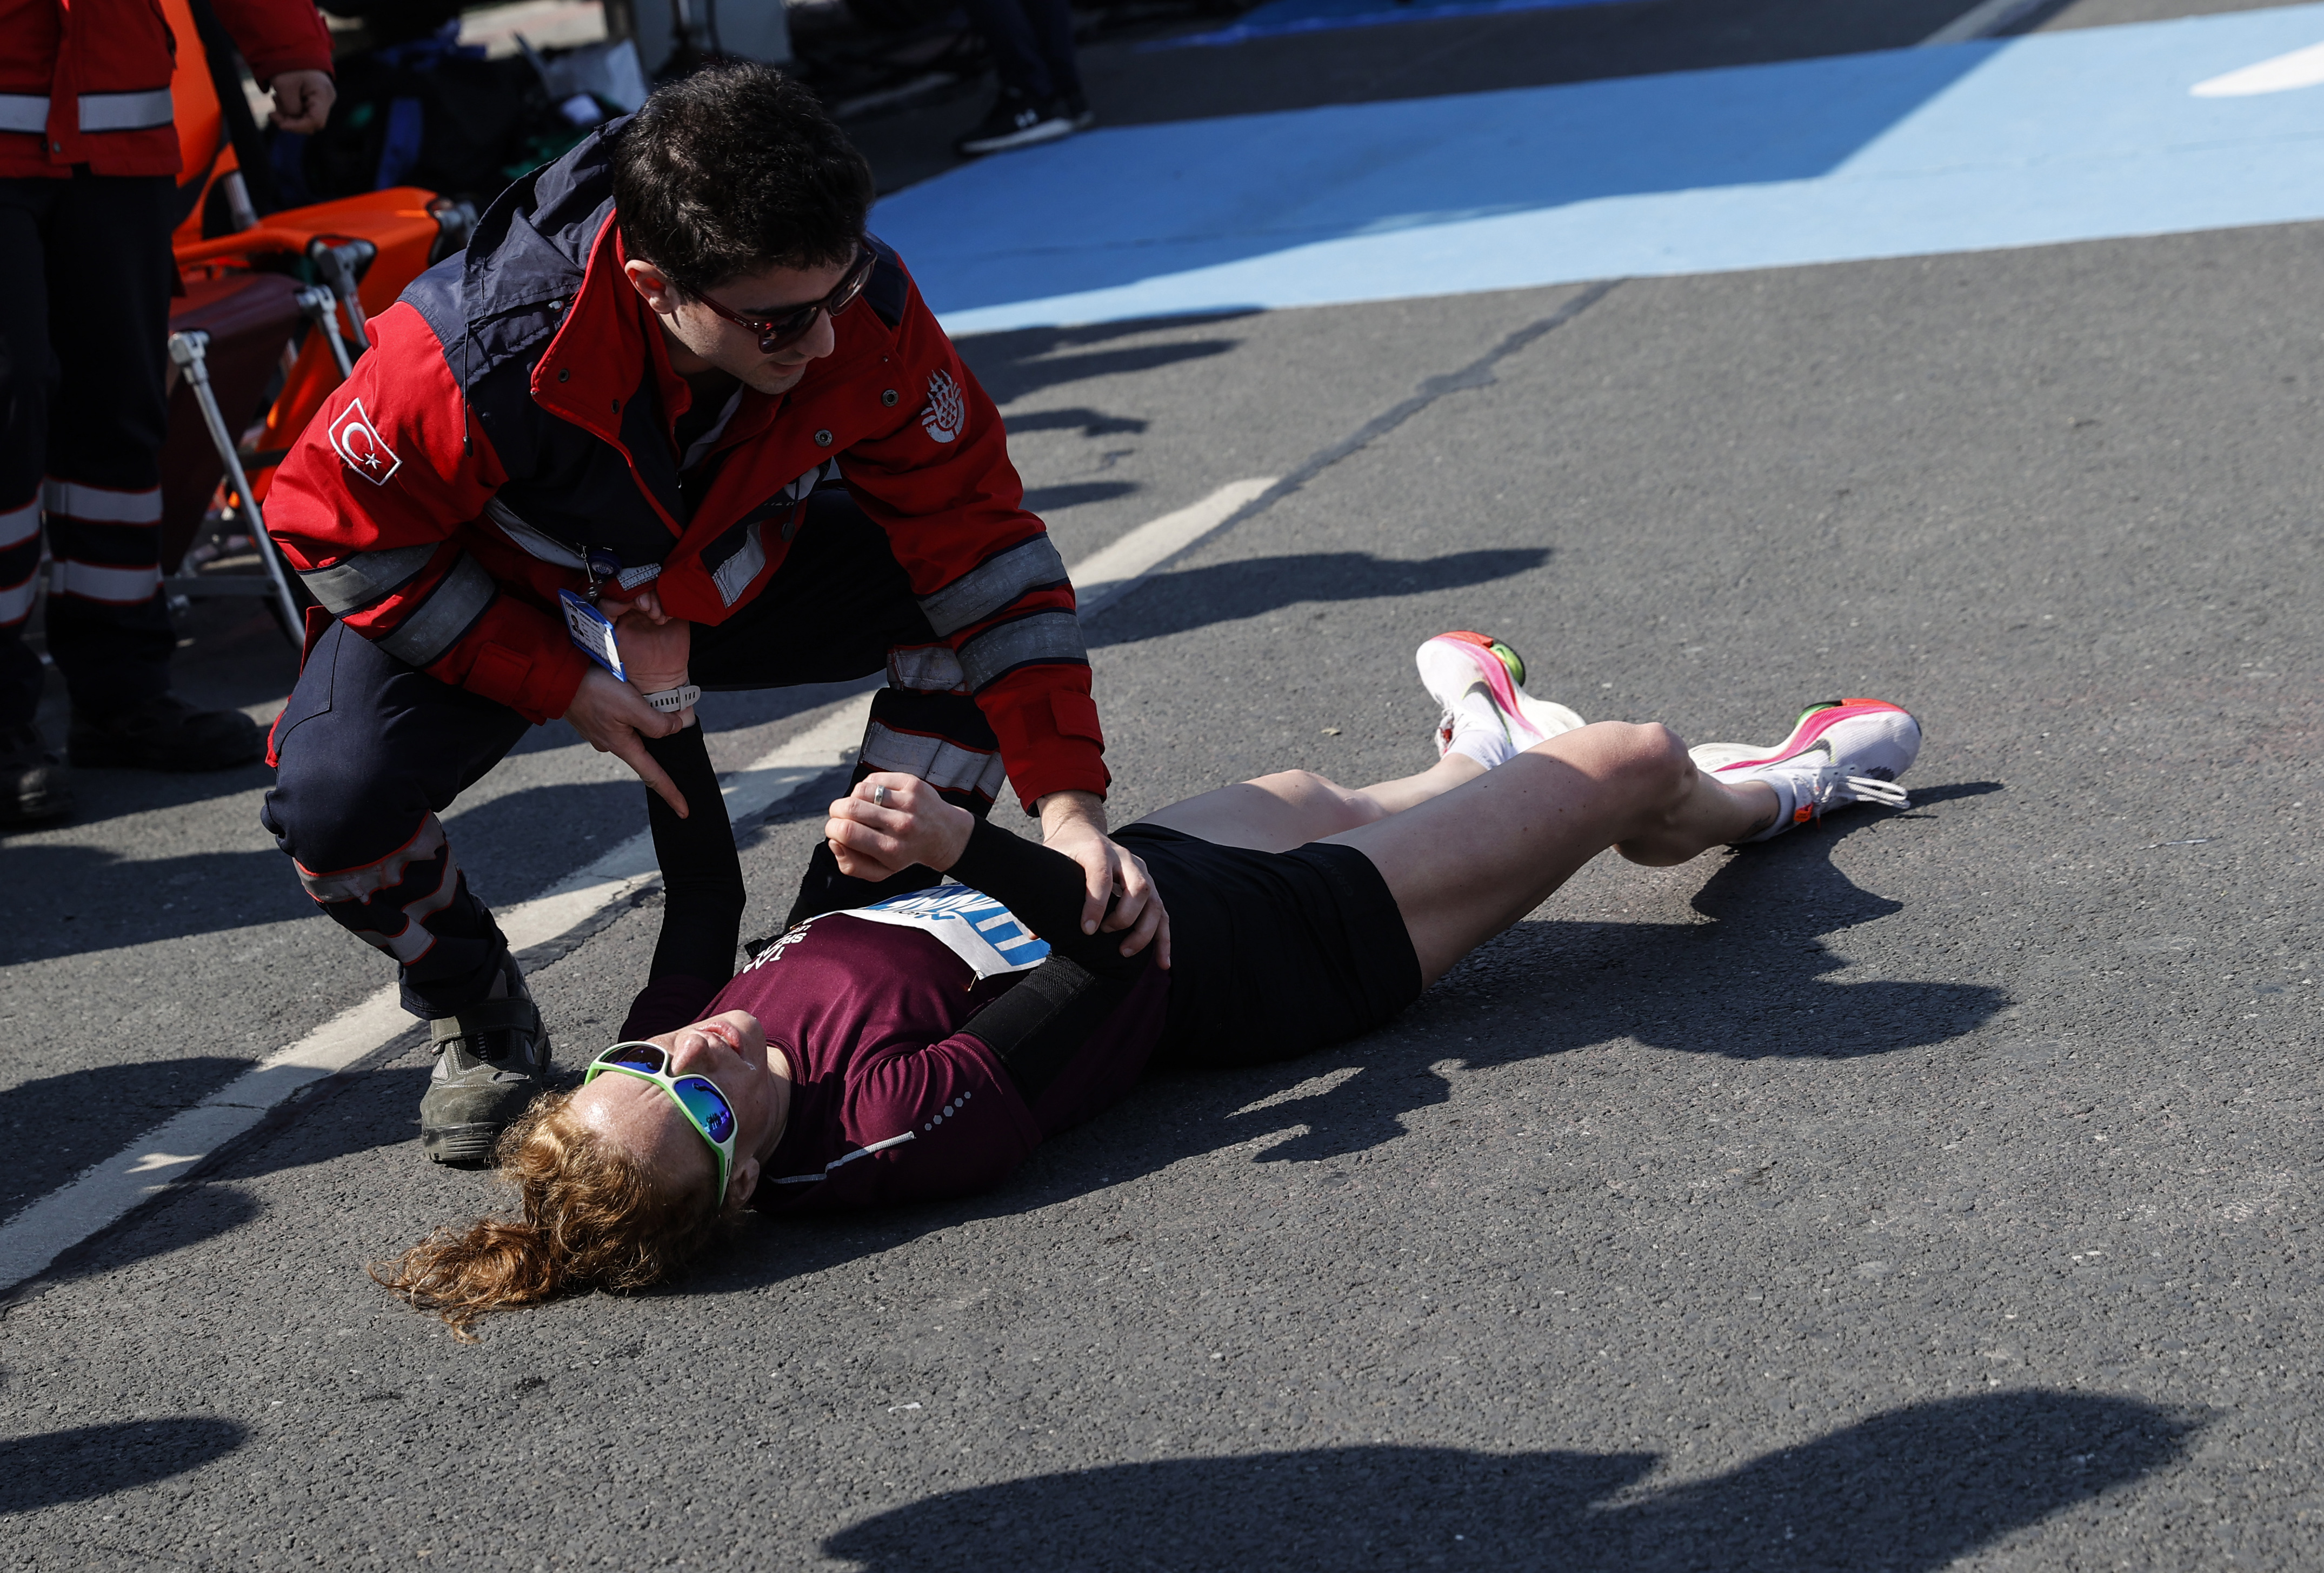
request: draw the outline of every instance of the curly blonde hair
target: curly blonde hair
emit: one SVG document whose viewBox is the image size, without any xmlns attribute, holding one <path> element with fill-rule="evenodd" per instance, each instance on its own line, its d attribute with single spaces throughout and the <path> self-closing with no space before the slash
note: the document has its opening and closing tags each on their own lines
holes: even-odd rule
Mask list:
<svg viewBox="0 0 2324 1573">
<path fill-rule="evenodd" d="M 665 1279 L 725 1229 L 734 1211 L 708 1212 L 700 1185 L 673 1187 L 666 1178 L 583 1122 L 573 1110 L 570 1091 L 541 1096 L 503 1136 L 496 1148 L 497 1176 L 517 1191 L 519 1216 L 483 1219 L 463 1228 L 444 1228 L 392 1261 L 371 1264 L 370 1275 L 418 1309 L 434 1311 L 463 1340 L 473 1341 L 469 1325 L 484 1315 L 540 1303 L 564 1293 L 600 1288 L 619 1292 L 641 1290 Z"/>
</svg>

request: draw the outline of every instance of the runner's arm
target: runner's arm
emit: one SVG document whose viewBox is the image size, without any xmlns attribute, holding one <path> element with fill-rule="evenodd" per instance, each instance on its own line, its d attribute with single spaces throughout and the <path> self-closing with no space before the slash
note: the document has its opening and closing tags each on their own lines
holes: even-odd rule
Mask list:
<svg viewBox="0 0 2324 1573">
<path fill-rule="evenodd" d="M 1051 955 L 1014 987 L 978 1012 L 960 1030 L 991 1050 L 1028 1106 L 1037 1102 L 1075 1053 L 1126 999 L 1154 958 L 1149 948 L 1124 957 L 1117 934 L 1083 931 L 1084 881 L 1080 865 L 1054 850 L 1018 838 L 947 803 L 926 784 L 906 776 L 875 776 L 835 805 L 825 834 L 842 844 L 877 842 L 862 850 L 936 869 L 1000 901 L 1050 946 Z M 866 794 L 883 790 L 890 801 L 874 805 Z"/>
<path fill-rule="evenodd" d="M 844 1148 L 819 1170 L 803 1173 L 766 1173 L 755 1198 L 770 1210 L 830 1210 L 952 1198 L 990 1189 L 1022 1164 L 1040 1141 L 1040 1130 L 1025 1101 L 982 1043 L 958 1034 L 933 1044 L 895 1045 L 865 1055 L 850 1072 L 839 1115 Z"/>
</svg>

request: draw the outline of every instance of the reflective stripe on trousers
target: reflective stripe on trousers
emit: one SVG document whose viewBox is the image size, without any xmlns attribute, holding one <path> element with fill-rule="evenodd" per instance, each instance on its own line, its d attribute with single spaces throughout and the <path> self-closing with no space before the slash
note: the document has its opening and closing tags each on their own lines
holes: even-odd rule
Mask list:
<svg viewBox="0 0 2324 1573">
<path fill-rule="evenodd" d="M 438 938 L 427 926 L 427 919 L 448 907 L 463 890 L 460 869 L 438 817 L 431 813 L 412 837 L 387 858 L 363 868 L 319 874 L 295 863 L 302 886 L 327 913 L 358 937 L 410 967 L 433 950 Z"/>
<path fill-rule="evenodd" d="M 28 616 L 35 597 L 35 576 L 40 558 L 39 539 L 41 511 L 37 498 L 0 514 L 0 627 L 14 625 Z"/>
<path fill-rule="evenodd" d="M 42 504 L 47 513 L 96 523 L 158 524 L 162 519 L 162 502 L 159 487 L 125 491 L 49 477 L 43 481 Z"/>
<path fill-rule="evenodd" d="M 161 577 L 158 565 L 136 567 L 122 567 L 61 558 L 52 564 L 51 584 L 52 593 L 118 605 L 134 605 L 150 600 L 159 592 Z"/>
</svg>

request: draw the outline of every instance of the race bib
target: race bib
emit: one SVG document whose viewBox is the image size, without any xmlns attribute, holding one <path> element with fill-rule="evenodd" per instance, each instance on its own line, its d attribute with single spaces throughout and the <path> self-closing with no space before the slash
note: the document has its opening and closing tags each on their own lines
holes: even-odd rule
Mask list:
<svg viewBox="0 0 2324 1573">
<path fill-rule="evenodd" d="M 1030 932 L 1005 906 L 979 891 L 961 884 L 948 883 L 912 894 L 889 898 L 868 906 L 830 915 L 921 930 L 936 938 L 970 966 L 979 980 L 1028 970 L 1048 958 L 1051 946 Z"/>
</svg>

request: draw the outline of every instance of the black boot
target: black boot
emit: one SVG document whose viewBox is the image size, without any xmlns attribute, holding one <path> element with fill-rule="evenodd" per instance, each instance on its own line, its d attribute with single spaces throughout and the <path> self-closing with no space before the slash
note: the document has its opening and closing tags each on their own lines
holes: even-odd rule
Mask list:
<svg viewBox="0 0 2324 1573">
<path fill-rule="evenodd" d="M 76 713 L 69 733 L 68 752 L 76 768 L 130 768 L 171 772 L 209 771 L 249 764 L 264 755 L 264 732 L 238 711 L 196 712 L 174 695 L 161 694 L 122 711 L 92 716 Z"/>
<path fill-rule="evenodd" d="M 57 817 L 70 812 L 74 803 L 69 768 L 48 750 L 36 727 L 27 724 L 14 729 L 0 729 L 0 824 L 23 823 Z"/>
</svg>

